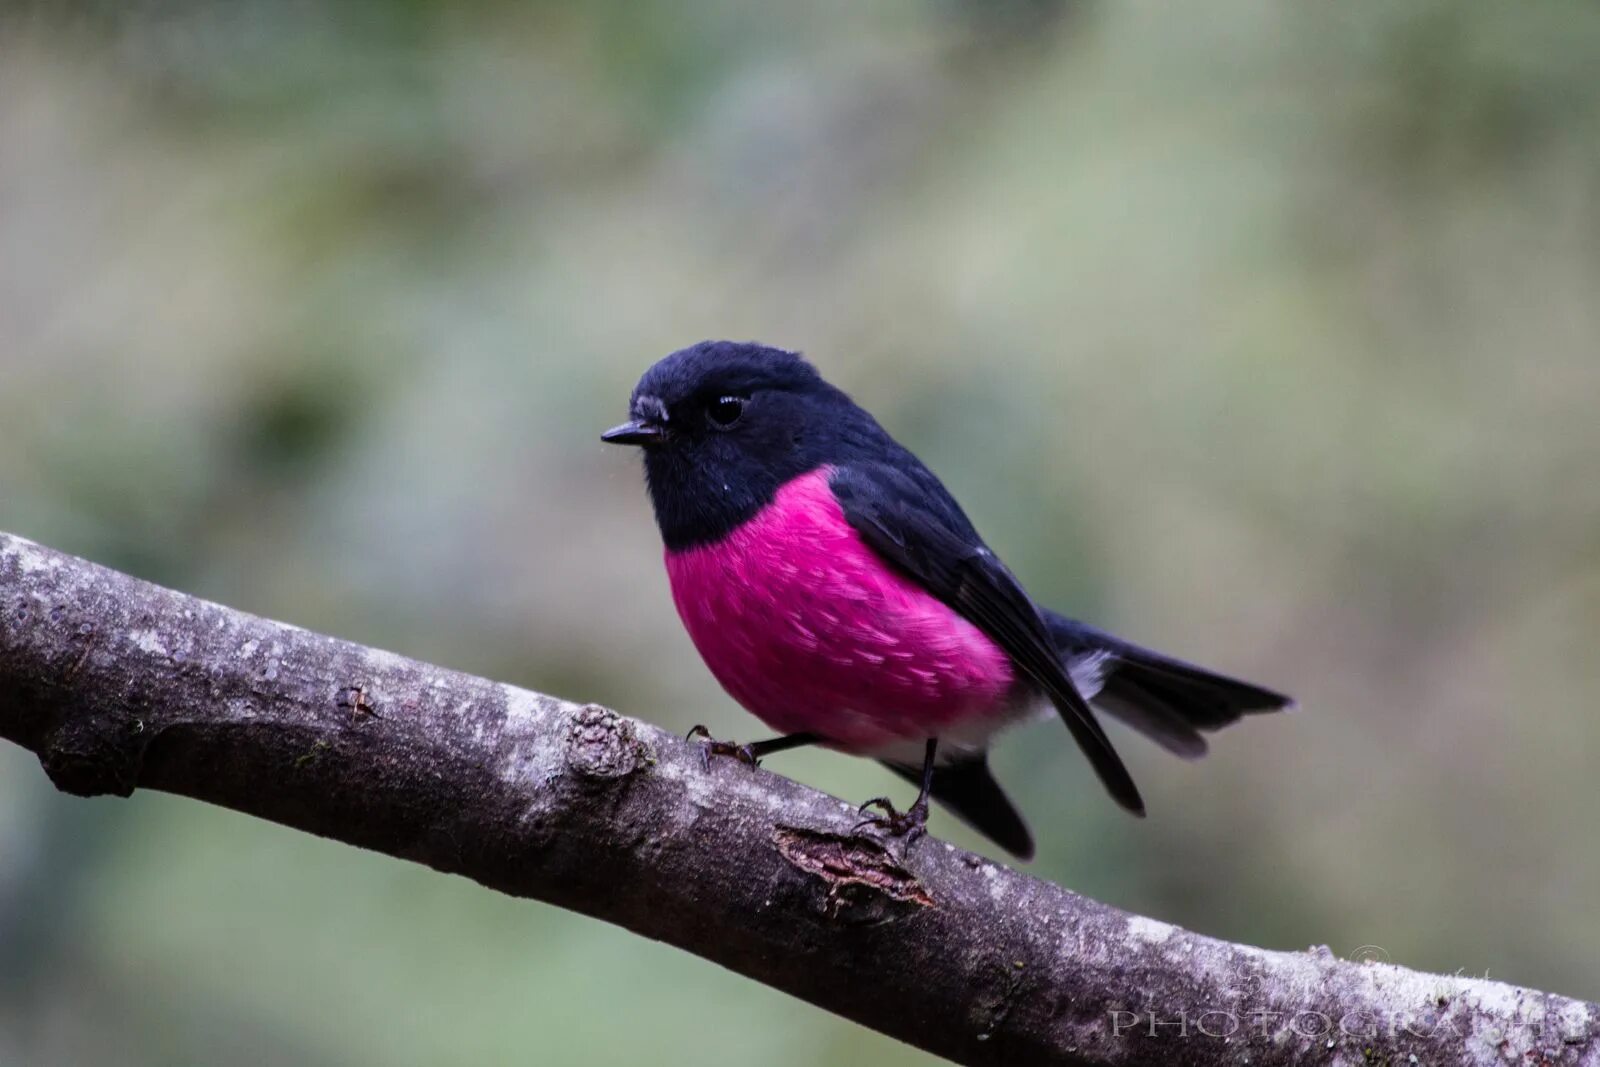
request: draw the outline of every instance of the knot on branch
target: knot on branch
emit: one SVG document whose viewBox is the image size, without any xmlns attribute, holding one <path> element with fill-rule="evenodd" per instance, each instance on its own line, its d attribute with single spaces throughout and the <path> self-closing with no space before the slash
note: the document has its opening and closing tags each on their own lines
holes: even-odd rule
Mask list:
<svg viewBox="0 0 1600 1067">
<path fill-rule="evenodd" d="M 844 904 L 874 901 L 887 904 L 897 911 L 935 907 L 935 902 L 916 876 L 902 864 L 881 844 L 867 837 L 778 825 L 773 832 L 773 840 L 780 853 L 794 867 L 821 880 L 827 888 L 826 906 L 830 915 L 838 915 Z M 876 918 L 881 921 L 893 918 L 894 914 L 881 914 Z"/>
<path fill-rule="evenodd" d="M 130 796 L 136 787 L 149 739 L 144 721 L 137 719 L 104 719 L 91 717 L 64 718 L 42 746 L 39 756 L 42 767 L 54 785 L 63 792 L 86 797 L 103 795 Z"/>
<path fill-rule="evenodd" d="M 567 766 L 582 778 L 605 781 L 623 778 L 644 766 L 648 754 L 645 746 L 638 738 L 630 721 L 605 708 L 593 704 L 582 706 L 573 716 L 566 735 L 565 758 Z"/>
</svg>

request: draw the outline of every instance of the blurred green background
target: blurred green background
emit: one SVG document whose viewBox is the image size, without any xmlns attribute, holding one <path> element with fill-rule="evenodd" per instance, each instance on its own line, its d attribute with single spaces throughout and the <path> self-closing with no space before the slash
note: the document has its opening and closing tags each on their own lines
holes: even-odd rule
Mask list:
<svg viewBox="0 0 1600 1067">
<path fill-rule="evenodd" d="M 635 458 L 599 444 L 643 367 L 672 348 L 713 336 L 800 347 L 936 468 L 1040 599 L 1137 639 L 1295 693 L 1304 711 L 1230 731 L 1194 766 L 1118 732 L 1153 817 L 1136 823 L 1107 803 L 1060 728 L 1043 723 L 1001 745 L 996 759 L 1042 839 L 1036 873 L 1116 904 L 1230 939 L 1371 956 L 1600 997 L 1600 417 L 1600 8 L 1575 3 L 1115 4 L 897 2 L 752 5 L 725 0 L 552 3 L 7 3 L 0 17 L 0 528 L 247 610 L 685 728 L 752 739 L 761 729 L 716 688 L 676 623 Z M 745 1063 L 913 1064 L 922 1055 L 673 950 L 449 877 L 168 796 L 85 802 L 55 795 L 29 756 L 0 750 L 0 1064 Z M 901 787 L 868 762 L 801 751 L 768 766 L 854 800 Z M 934 831 L 975 846 L 948 817 Z"/>
</svg>

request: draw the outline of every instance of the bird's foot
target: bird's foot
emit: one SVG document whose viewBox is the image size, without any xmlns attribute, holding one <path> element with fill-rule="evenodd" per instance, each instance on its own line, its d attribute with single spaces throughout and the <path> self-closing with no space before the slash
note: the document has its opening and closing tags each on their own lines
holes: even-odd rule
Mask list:
<svg viewBox="0 0 1600 1067">
<path fill-rule="evenodd" d="M 687 733 L 686 740 L 698 738 L 704 739 L 700 749 L 703 768 L 709 770 L 712 756 L 731 757 L 753 769 L 761 765 L 751 745 L 747 744 L 742 745 L 714 739 L 707 728 L 702 724 L 697 724 Z"/>
<path fill-rule="evenodd" d="M 889 837 L 903 838 L 907 846 L 925 834 L 929 810 L 928 803 L 925 797 L 921 797 L 904 812 L 898 811 L 887 797 L 877 797 L 863 803 L 857 811 L 864 813 L 870 808 L 882 808 L 882 814 L 868 815 L 857 823 L 853 830 L 858 831 L 865 827 L 871 827 L 886 833 Z"/>
</svg>

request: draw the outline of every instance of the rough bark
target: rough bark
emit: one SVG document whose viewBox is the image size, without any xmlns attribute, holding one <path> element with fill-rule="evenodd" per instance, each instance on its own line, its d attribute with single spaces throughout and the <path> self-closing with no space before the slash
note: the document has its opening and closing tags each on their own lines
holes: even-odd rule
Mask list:
<svg viewBox="0 0 1600 1067">
<path fill-rule="evenodd" d="M 955 1061 L 971 1064 L 1600 1063 L 1600 1006 L 1484 980 L 1421 974 L 1383 963 L 1342 961 L 1326 951 L 1276 952 L 1219 941 L 1108 907 L 927 837 L 905 850 L 856 834 L 853 807 L 776 775 L 721 759 L 705 769 L 696 747 L 604 708 L 574 704 L 259 618 L 167 590 L 0 533 L 0 735 L 36 753 L 55 786 L 74 795 L 128 795 L 137 787 L 175 792 L 470 878 L 505 893 L 547 901 L 676 945 L 809 1002 Z"/>
</svg>

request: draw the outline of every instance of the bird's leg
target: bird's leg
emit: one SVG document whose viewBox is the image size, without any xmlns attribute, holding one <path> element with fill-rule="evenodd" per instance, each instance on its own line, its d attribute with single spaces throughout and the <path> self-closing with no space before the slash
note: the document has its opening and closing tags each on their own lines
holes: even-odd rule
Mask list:
<svg viewBox="0 0 1600 1067">
<path fill-rule="evenodd" d="M 908 844 L 925 833 L 930 797 L 934 774 L 937 738 L 928 738 L 926 745 L 920 790 L 913 804 L 904 813 L 898 812 L 887 797 L 878 797 L 864 803 L 859 810 L 865 812 L 868 808 L 877 807 L 882 809 L 883 814 L 869 816 L 857 824 L 856 829 L 869 825 L 881 828 L 893 837 L 906 837 Z"/>
<path fill-rule="evenodd" d="M 697 724 L 689 732 L 686 739 L 702 738 L 705 742 L 701 747 L 703 765 L 709 769 L 711 755 L 732 757 L 752 768 L 759 766 L 760 760 L 769 754 L 820 742 L 821 736 L 810 733 L 796 733 L 743 745 L 714 739 L 705 725 Z"/>
</svg>

